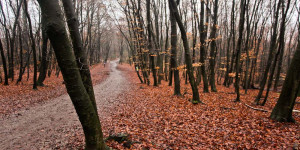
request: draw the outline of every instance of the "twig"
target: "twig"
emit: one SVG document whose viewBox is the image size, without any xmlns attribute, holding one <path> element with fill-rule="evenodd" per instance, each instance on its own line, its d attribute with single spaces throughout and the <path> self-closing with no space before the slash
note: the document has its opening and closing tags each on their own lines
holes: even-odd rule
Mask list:
<svg viewBox="0 0 300 150">
<path fill-rule="evenodd" d="M 272 112 L 270 111 L 258 108 L 255 108 L 245 103 L 243 103 L 244 105 L 254 110 L 256 110 L 264 112 Z M 300 113 L 300 111 L 298 110 L 293 110 L 294 113 Z"/>
<path fill-rule="evenodd" d="M 263 110 L 265 109 L 255 108 L 245 103 L 243 103 L 244 105 L 252 109 L 264 112 L 269 112 L 271 111 Z"/>
</svg>

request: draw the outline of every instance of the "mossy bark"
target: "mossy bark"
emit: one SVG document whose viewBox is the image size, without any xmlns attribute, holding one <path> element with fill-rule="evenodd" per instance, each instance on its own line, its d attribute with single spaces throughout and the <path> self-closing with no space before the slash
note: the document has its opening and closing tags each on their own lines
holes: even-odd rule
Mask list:
<svg viewBox="0 0 300 150">
<path fill-rule="evenodd" d="M 49 37 L 51 43 L 54 49 L 58 64 L 61 70 L 66 87 L 69 95 L 75 108 L 84 131 L 86 144 L 86 149 L 100 149 L 98 150 L 106 149 L 106 147 L 103 140 L 103 136 L 98 116 L 88 91 L 86 89 L 83 81 L 87 79 L 82 79 L 78 65 L 68 35 L 63 18 L 64 18 L 61 8 L 58 1 L 50 0 L 38 0 L 42 11 L 42 16 L 44 20 L 44 25 L 43 27 L 46 31 Z"/>
</svg>

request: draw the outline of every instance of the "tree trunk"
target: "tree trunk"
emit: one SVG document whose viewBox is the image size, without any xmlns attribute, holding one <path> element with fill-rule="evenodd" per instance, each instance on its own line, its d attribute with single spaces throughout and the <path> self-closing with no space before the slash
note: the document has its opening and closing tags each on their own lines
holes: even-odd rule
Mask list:
<svg viewBox="0 0 300 150">
<path fill-rule="evenodd" d="M 37 83 L 38 86 L 41 86 L 45 85 L 43 83 L 46 77 L 48 65 L 47 60 L 47 56 L 48 37 L 46 31 L 45 32 L 43 28 L 42 33 L 42 38 L 43 42 L 42 49 L 42 59 L 40 68 L 40 72 Z"/>
<path fill-rule="evenodd" d="M 204 0 L 202 0 L 201 3 L 200 21 L 199 25 L 200 39 L 200 55 L 201 71 L 200 71 L 202 75 L 203 83 L 203 91 L 204 93 L 208 93 L 209 91 L 208 87 L 208 83 L 207 76 L 205 68 L 205 60 L 206 48 L 206 44 L 205 40 L 207 35 L 207 29 L 205 32 L 204 23 L 204 7 L 205 3 Z M 206 12 L 207 14 L 209 13 L 207 12 Z"/>
<path fill-rule="evenodd" d="M 8 75 L 7 70 L 6 59 L 4 53 L 2 42 L 0 37 L 0 49 L 2 61 L 3 68 L 4 72 L 5 80 L 4 85 L 8 85 Z"/>
<path fill-rule="evenodd" d="M 36 54 L 35 39 L 33 35 L 31 20 L 29 13 L 28 14 L 27 2 L 28 1 L 24 0 L 24 4 L 25 8 L 24 7 L 25 11 L 24 9 L 29 25 L 29 30 L 31 42 L 31 47 L 33 52 L 34 66 L 34 70 L 33 85 L 33 89 L 37 89 L 37 61 Z"/>
<path fill-rule="evenodd" d="M 264 106 L 267 100 L 270 88 L 271 88 L 274 75 L 278 58 L 283 51 L 284 51 L 285 45 L 285 38 L 284 40 L 285 34 L 285 28 L 286 16 L 288 9 L 289 11 L 290 0 L 288 0 L 286 7 L 286 9 L 285 11 L 283 6 L 282 9 L 282 20 L 280 28 L 279 43 L 279 45 L 278 50 L 276 54 L 272 65 L 271 68 L 269 79 L 268 81 L 266 94 L 263 103 L 260 105 Z M 284 3 L 282 0 L 282 5 L 284 5 Z"/>
<path fill-rule="evenodd" d="M 236 53 L 237 51 L 236 62 L 236 68 L 235 85 L 237 96 L 235 102 L 240 102 L 240 88 L 239 90 L 240 83 L 240 79 L 239 75 L 240 69 L 240 60 L 241 54 L 242 42 L 244 26 L 245 18 L 246 2 L 246 0 L 242 0 L 241 3 L 240 21 L 239 24 L 239 37 L 238 39 Z"/>
<path fill-rule="evenodd" d="M 8 76 L 12 79 L 13 82 L 14 78 L 14 56 L 15 46 L 14 48 L 16 33 L 16 28 L 18 23 L 18 19 L 20 15 L 20 11 L 22 4 L 23 1 L 21 0 L 21 1 L 17 9 L 17 14 L 16 12 L 15 20 L 12 30 L 12 34 L 13 34 L 11 38 L 10 39 L 10 49 L 11 49 L 10 53 L 9 68 L 9 72 Z"/>
<path fill-rule="evenodd" d="M 170 63 L 171 65 L 169 71 L 170 69 L 169 82 L 169 86 L 171 82 L 171 86 L 172 84 L 172 75 L 174 75 L 174 95 L 181 95 L 180 88 L 180 83 L 179 70 L 177 68 L 178 65 L 177 60 L 177 30 L 176 19 L 173 13 L 173 9 L 172 9 L 170 4 L 169 3 L 170 7 L 170 13 L 171 31 L 171 52 Z M 177 3 L 176 6 L 177 8 Z"/>
<path fill-rule="evenodd" d="M 71 43 L 70 43 L 67 31 L 65 26 L 64 17 L 58 1 L 46 0 L 38 0 L 41 7 L 42 12 L 42 16 L 44 19 L 44 27 L 46 30 L 49 37 L 51 43 L 54 49 L 58 64 L 61 70 L 69 96 L 70 96 L 74 106 L 78 115 L 84 131 L 86 144 L 86 149 L 90 150 L 95 149 L 101 150 L 106 149 L 105 144 L 103 140 L 103 136 L 98 116 L 92 101 L 92 97 L 90 97 L 89 92 L 85 86 L 84 81 L 87 81 L 91 79 L 90 75 L 88 76 L 81 76 L 80 70 L 85 70 L 80 67 L 88 66 L 83 63 L 86 58 L 76 59 L 76 58 L 73 52 Z M 75 26 L 77 21 L 74 17 L 73 19 L 67 21 L 75 21 Z M 81 64 L 77 64 L 80 59 Z M 76 54 L 75 45 L 74 47 L 74 51 Z M 78 43 L 79 46 L 82 43 Z"/>
<path fill-rule="evenodd" d="M 212 41 L 210 47 L 211 45 L 210 54 L 210 61 L 209 59 L 210 65 L 210 81 L 211 91 L 213 92 L 217 92 L 215 81 L 215 72 L 216 56 L 217 52 L 216 37 L 217 28 L 218 10 L 218 0 L 215 0 L 214 4 L 214 8 L 213 25 L 211 35 L 210 37 Z"/>
<path fill-rule="evenodd" d="M 184 47 L 185 55 L 185 61 L 187 68 L 187 72 L 189 76 L 189 80 L 193 93 L 193 97 L 192 101 L 194 104 L 197 103 L 202 103 L 200 100 L 198 88 L 195 82 L 195 80 L 193 72 L 194 72 L 193 70 L 192 61 L 189 48 L 186 32 L 183 24 L 180 18 L 177 8 L 177 6 L 174 0 L 169 0 L 171 12 L 174 16 L 180 29 L 183 43 Z"/>
<path fill-rule="evenodd" d="M 147 3 L 147 21 L 148 37 L 148 48 L 150 52 L 149 54 L 150 56 L 150 60 L 152 73 L 154 81 L 153 85 L 156 86 L 158 86 L 156 71 L 155 64 L 155 59 L 154 55 L 155 55 L 152 44 L 152 36 L 151 36 L 153 31 L 151 29 L 151 19 L 150 4 L 150 0 L 147 0 L 146 5 Z"/>
<path fill-rule="evenodd" d="M 19 78 L 18 76 L 17 84 L 22 81 L 22 77 L 24 73 L 25 67 L 23 67 L 23 49 L 22 34 L 22 30 L 20 25 L 18 25 L 19 31 L 20 32 L 19 35 L 19 40 L 20 50 L 19 55 L 20 59 L 19 72 Z"/>
<path fill-rule="evenodd" d="M 279 0 L 275 16 L 275 21 L 273 25 L 273 33 L 271 39 L 269 54 L 268 60 L 267 63 L 265 70 L 263 74 L 263 77 L 260 83 L 260 89 L 258 94 L 255 100 L 255 103 L 258 105 L 263 93 L 264 89 L 267 79 L 268 75 L 272 62 L 274 56 L 273 52 L 274 53 L 276 47 L 277 33 L 277 29 L 279 17 L 279 12 L 281 4 L 282 3 L 281 0 Z"/>
</svg>

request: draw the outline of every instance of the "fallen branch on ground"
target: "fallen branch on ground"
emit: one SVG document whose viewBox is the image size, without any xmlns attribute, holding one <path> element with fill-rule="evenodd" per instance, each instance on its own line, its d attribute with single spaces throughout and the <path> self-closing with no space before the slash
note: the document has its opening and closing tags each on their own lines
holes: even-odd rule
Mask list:
<svg viewBox="0 0 300 150">
<path fill-rule="evenodd" d="M 254 110 L 256 110 L 264 112 L 270 112 L 270 111 L 258 108 L 255 108 L 245 103 L 243 103 L 244 105 Z"/>
<path fill-rule="evenodd" d="M 272 112 L 270 111 L 258 108 L 253 107 L 245 103 L 243 103 L 244 105 L 254 110 L 256 110 L 264 112 Z M 300 113 L 300 111 L 298 110 L 293 110 L 293 112 L 298 113 Z"/>
</svg>

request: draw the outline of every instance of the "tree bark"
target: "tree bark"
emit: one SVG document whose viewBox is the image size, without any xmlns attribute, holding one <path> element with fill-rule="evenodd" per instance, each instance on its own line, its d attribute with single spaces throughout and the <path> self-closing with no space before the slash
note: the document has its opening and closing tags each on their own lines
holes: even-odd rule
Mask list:
<svg viewBox="0 0 300 150">
<path fill-rule="evenodd" d="M 240 79 L 239 75 L 240 69 L 240 59 L 241 55 L 242 41 L 244 28 L 245 16 L 246 4 L 246 0 L 242 0 L 241 3 L 240 21 L 239 24 L 239 37 L 238 39 L 236 53 L 237 51 L 236 62 L 236 68 L 235 85 L 237 96 L 235 102 L 240 102 L 240 88 L 239 90 L 240 84 Z"/>
<path fill-rule="evenodd" d="M 30 34 L 31 43 L 31 47 L 33 52 L 34 68 L 33 84 L 33 89 L 37 89 L 37 61 L 36 52 L 35 39 L 33 35 L 31 20 L 30 16 L 28 12 L 27 2 L 28 1 L 24 0 L 25 12 L 28 22 Z"/>
<path fill-rule="evenodd" d="M 210 81 L 211 91 L 213 92 L 217 92 L 215 81 L 215 72 L 216 56 L 217 52 L 216 37 L 217 28 L 218 10 L 218 0 L 215 0 L 214 5 L 214 10 L 213 23 L 211 35 L 210 37 L 212 41 L 210 47 L 211 45 L 210 54 L 210 61 L 209 59 L 210 65 Z"/>
<path fill-rule="evenodd" d="M 42 59 L 40 69 L 40 73 L 38 78 L 37 83 L 38 86 L 42 86 L 44 85 L 43 83 L 46 77 L 48 65 L 47 60 L 47 55 L 48 38 L 47 34 L 45 30 L 42 30 L 42 43 L 43 41 L 42 50 Z"/>
<path fill-rule="evenodd" d="M 200 21 L 199 25 L 200 39 L 200 55 L 201 71 L 203 82 L 203 91 L 204 93 L 208 93 L 209 92 L 209 88 L 208 83 L 207 76 L 205 68 L 206 68 L 205 61 L 206 48 L 206 44 L 205 40 L 207 35 L 207 27 L 205 31 L 204 24 L 204 4 L 205 4 L 204 0 L 202 0 L 201 3 Z M 207 11 L 206 13 L 208 13 Z"/>
<path fill-rule="evenodd" d="M 273 25 L 273 33 L 271 39 L 269 54 L 268 60 L 267 63 L 265 70 L 263 74 L 263 77 L 260 83 L 260 89 L 258 94 L 255 100 L 255 103 L 258 105 L 263 93 L 267 79 L 268 75 L 272 62 L 274 56 L 273 52 L 274 53 L 276 47 L 277 33 L 277 29 L 279 17 L 279 12 L 282 1 L 280 0 L 278 2 L 278 5 L 276 9 L 275 20 L 274 24 Z"/>
<path fill-rule="evenodd" d="M 2 42 L 0 37 L 0 49 L 2 61 L 3 68 L 4 72 L 5 80 L 4 85 L 8 85 L 8 75 L 7 70 L 6 59 L 4 53 Z"/>
<path fill-rule="evenodd" d="M 158 86 L 156 71 L 155 64 L 155 59 L 154 55 L 155 55 L 152 44 L 152 33 L 153 31 L 151 29 L 151 19 L 150 4 L 150 0 L 147 0 L 146 4 L 147 8 L 147 21 L 148 37 L 148 48 L 150 52 L 149 54 L 150 56 L 150 60 L 152 73 L 154 81 L 153 85 L 156 86 Z"/>
<path fill-rule="evenodd" d="M 174 16 L 180 29 L 181 33 L 181 35 L 184 47 L 185 55 L 185 61 L 187 68 L 187 72 L 189 76 L 189 81 L 193 92 L 193 96 L 192 103 L 196 104 L 197 103 L 202 103 L 200 100 L 198 88 L 195 82 L 195 80 L 193 72 L 194 72 L 193 70 L 192 61 L 189 48 L 186 32 L 183 24 L 181 20 L 177 9 L 177 5 L 174 0 L 169 0 L 171 12 Z"/>
<path fill-rule="evenodd" d="M 172 75 L 174 75 L 174 95 L 181 95 L 180 88 L 180 83 L 179 70 L 177 69 L 178 65 L 177 58 L 177 28 L 175 16 L 173 14 L 173 9 L 170 8 L 170 13 L 171 31 L 171 52 L 170 63 L 171 65 L 170 70 L 169 83 L 172 83 Z M 177 6 L 178 2 L 176 5 Z M 170 6 L 170 3 L 169 4 Z"/>
<path fill-rule="evenodd" d="M 80 71 L 83 68 L 77 67 L 79 66 L 83 67 L 87 65 L 82 64 L 86 58 L 81 58 L 80 65 L 76 63 L 80 60 L 75 57 L 73 52 L 71 43 L 69 40 L 68 34 L 66 29 L 62 11 L 59 5 L 58 1 L 46 0 L 38 0 L 42 11 L 42 16 L 44 19 L 44 27 L 49 37 L 51 43 L 54 49 L 58 64 L 61 70 L 69 96 L 70 96 L 74 106 L 78 115 L 83 128 L 86 139 L 85 138 L 86 145 L 86 149 L 90 150 L 95 149 L 104 150 L 102 149 L 107 149 L 105 144 L 103 140 L 103 136 L 99 119 L 88 90 L 86 89 L 84 81 L 90 80 L 90 76 L 85 80 L 85 76 L 81 76 Z M 76 25 L 76 18 L 75 23 Z"/>
</svg>

